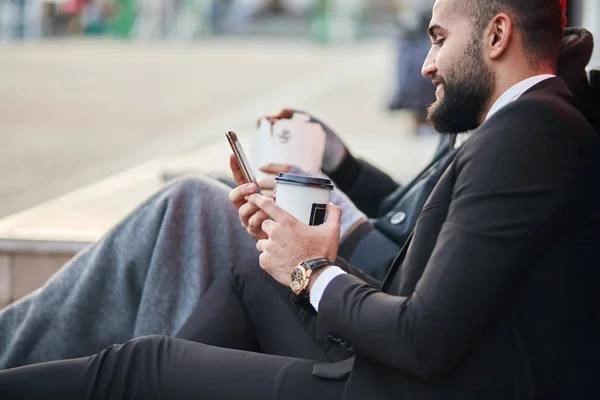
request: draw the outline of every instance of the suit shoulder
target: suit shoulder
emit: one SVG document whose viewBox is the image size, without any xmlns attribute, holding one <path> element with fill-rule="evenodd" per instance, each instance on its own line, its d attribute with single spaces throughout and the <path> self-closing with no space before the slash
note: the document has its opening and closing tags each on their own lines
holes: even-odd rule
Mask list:
<svg viewBox="0 0 600 400">
<path fill-rule="evenodd" d="M 499 110 L 496 114 L 492 116 L 482 125 L 474 136 L 479 138 L 473 142 L 486 142 L 486 148 L 493 144 L 501 147 L 517 145 L 534 149 L 537 143 L 552 141 L 558 146 L 563 146 L 564 150 L 575 149 L 585 144 L 598 143 L 598 137 L 592 127 L 574 103 L 572 96 L 544 90 L 528 93 Z"/>
<path fill-rule="evenodd" d="M 572 97 L 562 96 L 546 91 L 540 91 L 527 94 L 516 100 L 504 107 L 489 119 L 490 125 L 500 123 L 514 125 L 517 129 L 520 127 L 533 127 L 544 128 L 550 130 L 566 130 L 569 122 L 580 125 L 584 129 L 591 128 L 583 115 L 574 103 Z"/>
</svg>

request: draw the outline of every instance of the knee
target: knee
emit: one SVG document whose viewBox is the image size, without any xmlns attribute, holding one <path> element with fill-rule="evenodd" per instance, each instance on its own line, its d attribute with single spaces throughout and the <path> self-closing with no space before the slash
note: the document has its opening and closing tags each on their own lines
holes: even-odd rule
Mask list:
<svg viewBox="0 0 600 400">
<path fill-rule="evenodd" d="M 169 338 L 162 336 L 155 335 L 134 339 L 120 345 L 113 345 L 97 355 L 90 358 L 86 363 L 87 375 L 93 379 L 97 398 L 119 398 L 124 397 L 126 393 L 136 393 L 138 398 L 148 398 L 153 393 L 158 393 L 161 384 L 155 379 L 163 367 L 161 364 L 169 342 Z"/>
<path fill-rule="evenodd" d="M 124 358 L 132 360 L 137 360 L 145 358 L 148 354 L 154 354 L 165 345 L 168 338 L 160 335 L 150 335 L 130 340 L 122 344 L 116 344 L 109 347 L 98 355 L 102 357 L 102 358 L 117 362 L 117 361 L 122 362 Z"/>
<path fill-rule="evenodd" d="M 143 349 L 150 348 L 155 349 L 159 348 L 165 344 L 169 339 L 169 337 L 162 335 L 147 335 L 131 340 L 127 343 L 138 347 Z"/>
<path fill-rule="evenodd" d="M 147 364 L 147 360 L 160 358 L 168 345 L 169 338 L 165 336 L 155 335 L 151 335 L 130 340 L 122 344 L 116 344 L 109 347 L 100 353 L 93 357 L 93 364 L 97 365 L 99 375 L 104 377 L 108 376 L 113 378 L 127 372 L 127 368 L 142 369 L 156 368 L 158 365 L 151 364 Z"/>
</svg>

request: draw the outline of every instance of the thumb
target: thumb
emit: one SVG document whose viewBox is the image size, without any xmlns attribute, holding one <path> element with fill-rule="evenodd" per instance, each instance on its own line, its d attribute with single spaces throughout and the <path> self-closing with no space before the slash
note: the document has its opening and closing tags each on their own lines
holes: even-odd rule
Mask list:
<svg viewBox="0 0 600 400">
<path fill-rule="evenodd" d="M 341 207 L 335 205 L 330 202 L 326 205 L 327 219 L 324 225 L 329 226 L 339 226 L 341 221 L 342 211 Z"/>
</svg>

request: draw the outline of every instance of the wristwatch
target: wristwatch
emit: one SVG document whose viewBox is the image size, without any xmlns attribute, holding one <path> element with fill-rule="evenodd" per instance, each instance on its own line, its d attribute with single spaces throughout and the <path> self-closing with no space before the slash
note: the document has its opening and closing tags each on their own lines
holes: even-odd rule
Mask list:
<svg viewBox="0 0 600 400">
<path fill-rule="evenodd" d="M 309 279 L 313 271 L 317 270 L 324 267 L 335 264 L 327 258 L 319 258 L 302 262 L 293 269 L 290 276 L 290 286 L 292 291 L 297 295 L 301 295 L 307 287 L 309 283 Z"/>
</svg>

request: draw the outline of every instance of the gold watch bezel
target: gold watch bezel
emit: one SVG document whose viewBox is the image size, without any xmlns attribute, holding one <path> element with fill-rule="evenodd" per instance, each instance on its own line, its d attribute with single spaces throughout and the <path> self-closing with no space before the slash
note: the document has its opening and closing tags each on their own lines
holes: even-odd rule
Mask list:
<svg viewBox="0 0 600 400">
<path fill-rule="evenodd" d="M 307 268 L 302 262 L 293 268 L 290 277 L 290 288 L 296 295 L 300 295 L 307 288 L 309 283 L 309 279 L 312 272 L 312 270 Z M 301 275 L 301 279 L 295 279 L 294 275 L 296 271 L 300 271 Z"/>
</svg>

